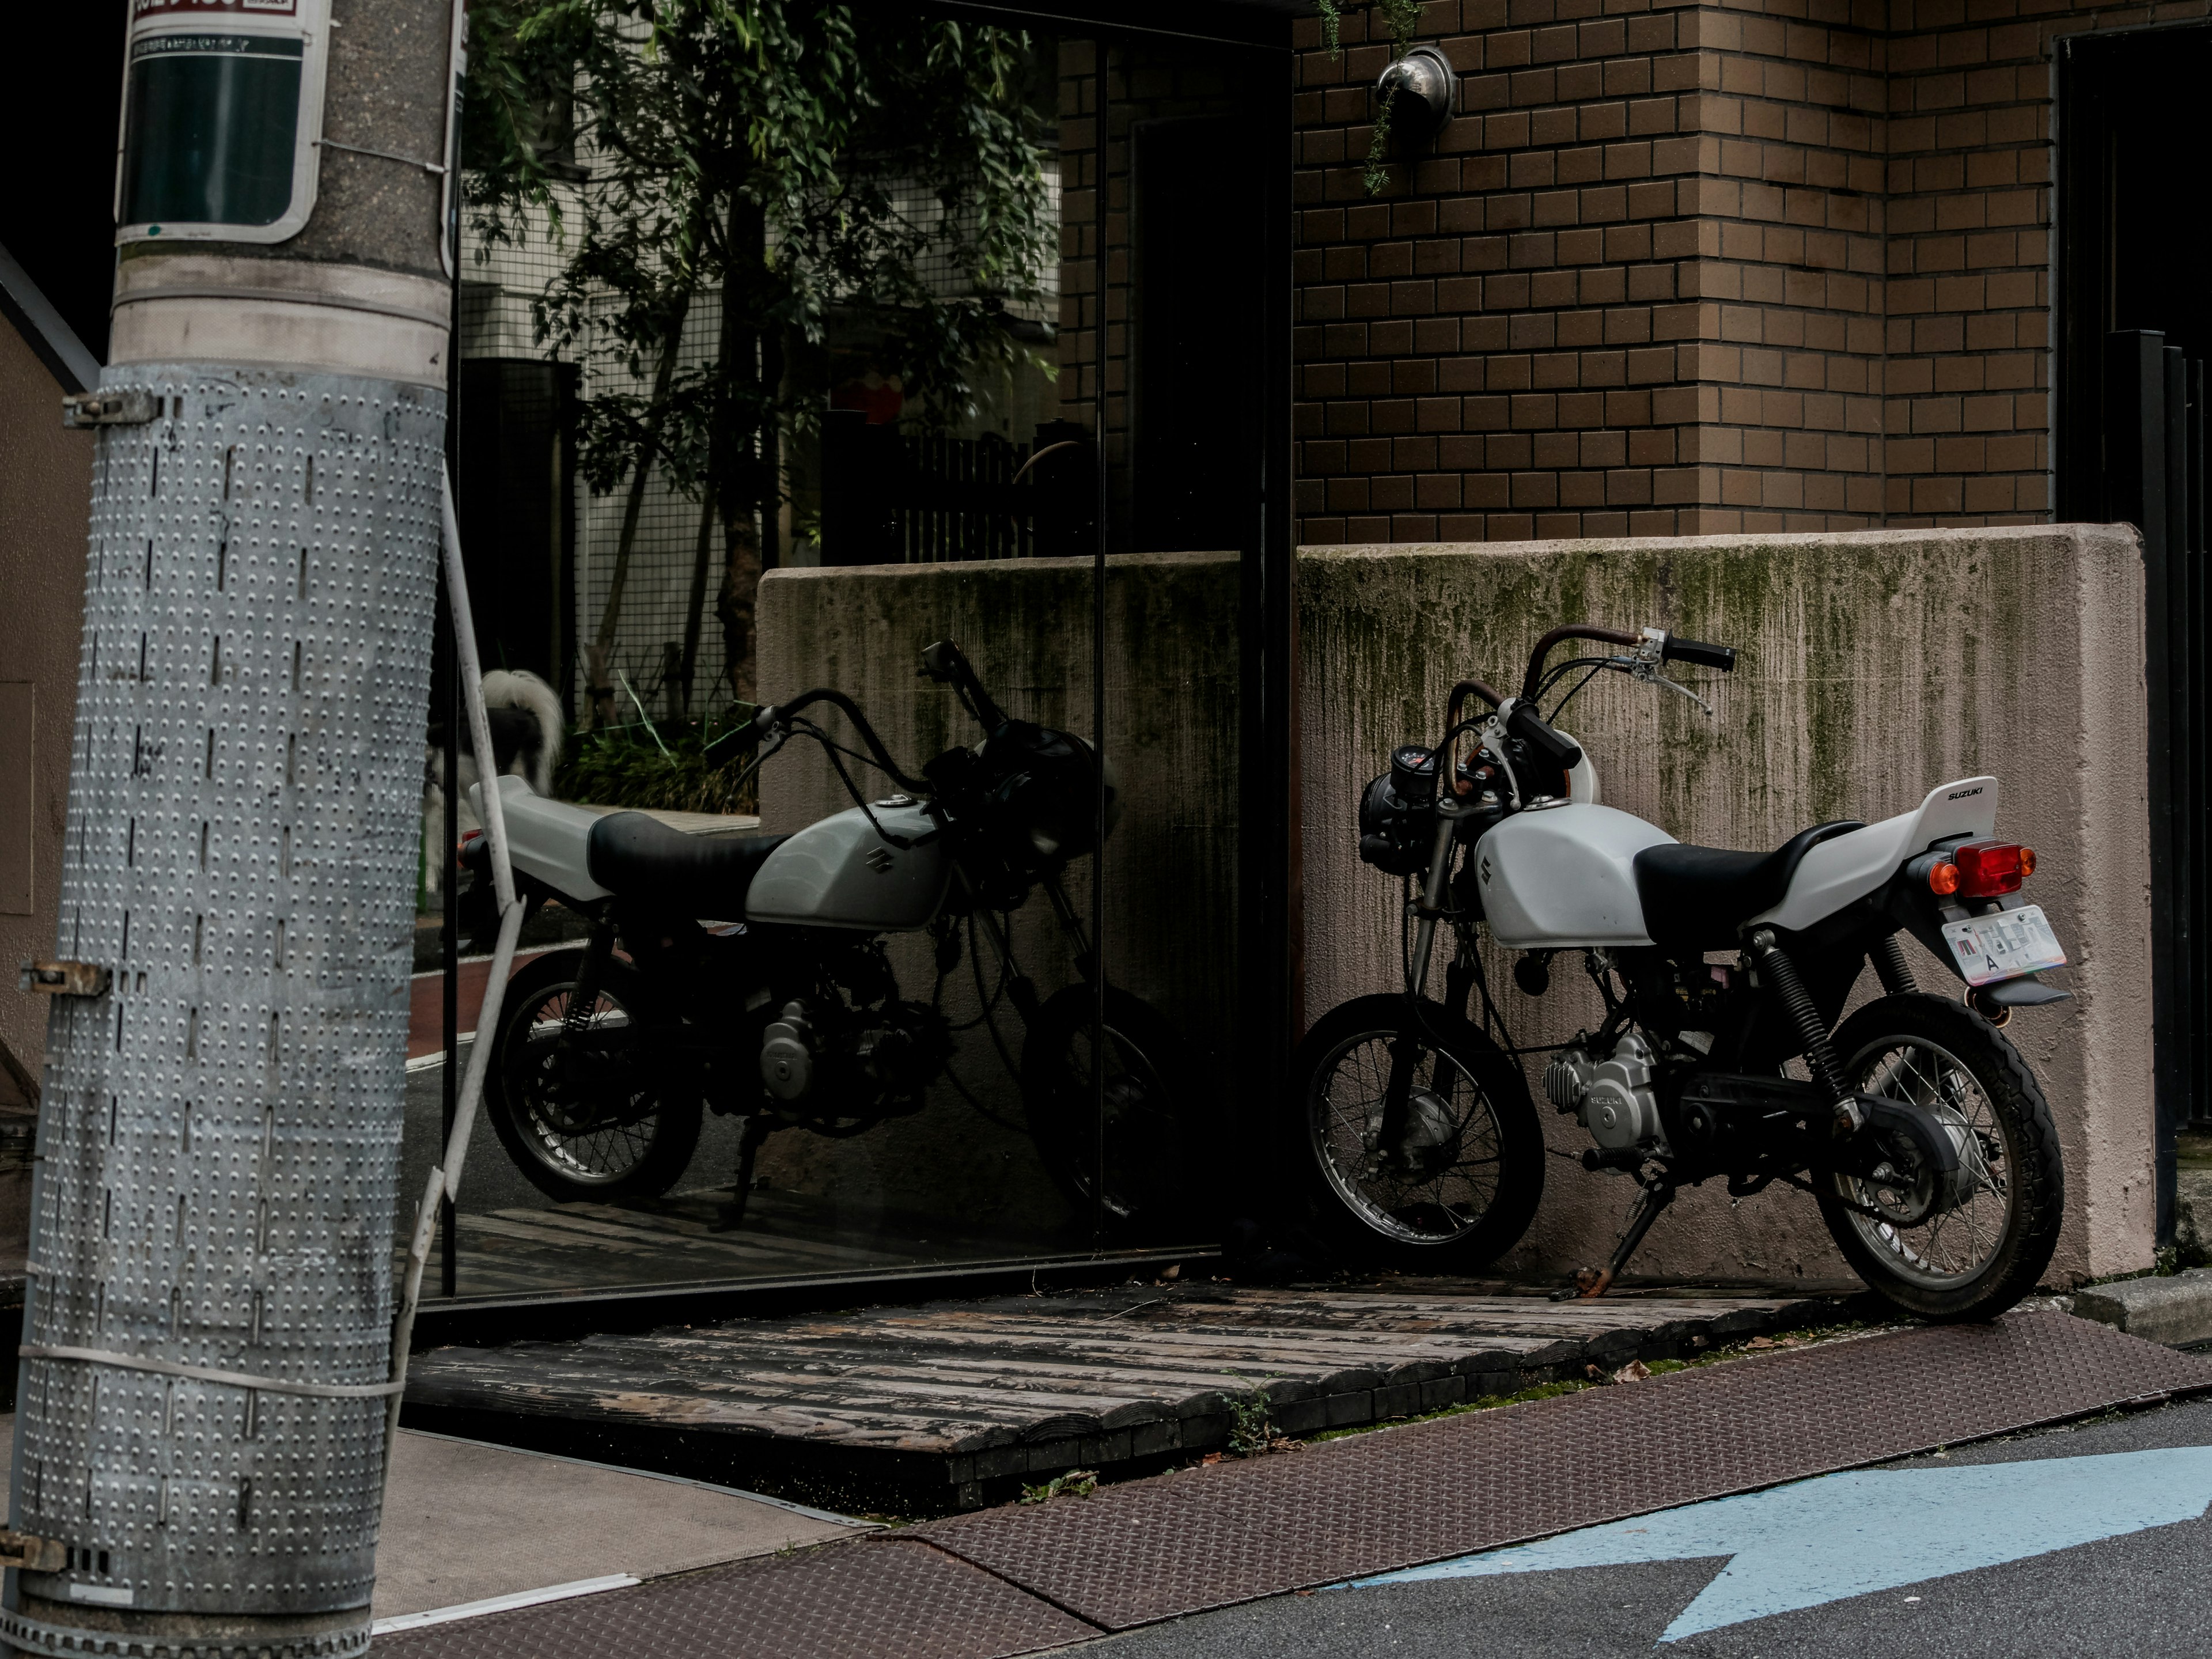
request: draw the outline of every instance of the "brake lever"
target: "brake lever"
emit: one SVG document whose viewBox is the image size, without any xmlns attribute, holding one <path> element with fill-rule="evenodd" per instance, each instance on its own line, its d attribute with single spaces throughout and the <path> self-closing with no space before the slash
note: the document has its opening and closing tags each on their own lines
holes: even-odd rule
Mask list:
<svg viewBox="0 0 2212 1659">
<path fill-rule="evenodd" d="M 1640 665 L 1634 672 L 1634 678 L 1663 687 L 1688 699 L 1710 718 L 1717 718 L 1715 711 L 1702 697 L 1685 686 L 1659 673 L 1656 665 L 1647 668 Z"/>
</svg>

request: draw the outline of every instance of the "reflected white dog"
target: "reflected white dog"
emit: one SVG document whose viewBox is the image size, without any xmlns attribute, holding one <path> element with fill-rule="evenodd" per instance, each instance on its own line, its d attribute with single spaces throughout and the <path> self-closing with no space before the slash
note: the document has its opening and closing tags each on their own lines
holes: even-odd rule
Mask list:
<svg viewBox="0 0 2212 1659">
<path fill-rule="evenodd" d="M 523 777 L 535 793 L 550 797 L 566 732 L 558 696 L 544 679 L 527 671 L 497 670 L 483 675 L 483 691 L 497 774 Z M 469 801 L 469 791 L 483 776 L 465 720 L 459 734 L 458 812 L 450 829 L 443 786 L 447 751 L 442 722 L 434 721 L 427 746 L 423 791 L 423 844 L 430 855 L 424 860 L 425 892 L 434 901 L 439 898 L 460 836 L 480 826 Z"/>
</svg>

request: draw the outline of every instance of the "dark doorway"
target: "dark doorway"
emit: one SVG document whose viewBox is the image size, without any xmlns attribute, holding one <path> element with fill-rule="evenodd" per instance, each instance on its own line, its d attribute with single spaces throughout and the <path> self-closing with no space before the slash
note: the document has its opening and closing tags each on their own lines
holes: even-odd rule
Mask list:
<svg viewBox="0 0 2212 1659">
<path fill-rule="evenodd" d="M 1250 543 L 1259 508 L 1257 495 L 1239 482 L 1252 477 L 1260 397 L 1266 242 L 1259 220 L 1264 193 L 1255 182 L 1261 175 L 1245 123 L 1231 115 L 1140 121 L 1133 126 L 1132 501 L 1131 547 L 1140 551 L 1237 550 Z"/>
<path fill-rule="evenodd" d="M 2212 351 L 2212 131 L 2203 104 L 2212 83 L 2212 26 L 2195 25 L 2067 38 L 2058 51 L 2057 514 L 2066 520 L 2108 520 L 2106 398 L 2114 331 L 2156 330 L 2190 362 L 2203 362 Z"/>
<path fill-rule="evenodd" d="M 567 705 L 571 702 L 574 651 L 573 603 L 574 477 L 567 411 L 576 370 L 571 366 L 528 359 L 477 358 L 461 363 L 454 490 L 483 666 L 528 670 L 548 680 Z"/>
</svg>

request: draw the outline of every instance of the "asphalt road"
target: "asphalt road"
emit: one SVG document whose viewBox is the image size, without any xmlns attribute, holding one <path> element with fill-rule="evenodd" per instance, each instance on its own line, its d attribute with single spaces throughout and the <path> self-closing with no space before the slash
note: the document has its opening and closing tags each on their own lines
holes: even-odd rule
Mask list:
<svg viewBox="0 0 2212 1659">
<path fill-rule="evenodd" d="M 2199 1498 L 2212 1498 L 2205 1458 L 2156 1458 L 1897 1483 L 1901 1502 L 1918 1513 L 1863 1512 L 1881 1485 L 1864 1477 L 1835 1477 L 1834 1552 L 1878 1552 L 1891 1575 L 1903 1577 L 1929 1554 L 1905 1540 L 1955 1526 L 1962 1534 L 1994 1537 L 1991 1553 L 2038 1549 L 2055 1528 L 2097 1529 L 2064 1495 L 2103 1476 L 2121 1504 L 2154 1487 L 2192 1517 L 1963 1571 L 1662 1639 L 1724 1571 L 1745 1572 L 1724 1556 L 1426 1580 L 1279 1597 L 1085 1644 L 1102 1659 L 1430 1659 L 1672 1655 L 1768 1659 L 1796 1655 L 2008 1656 L 2094 1653 L 2105 1659 L 2212 1654 L 2212 1524 Z M 1973 1446 L 1886 1466 L 1888 1470 L 1944 1470 L 2212 1446 L 2212 1401 L 2199 1401 Z M 1990 1500 L 1991 1483 L 2044 1489 L 2043 1505 Z M 1592 1531 L 1546 1547 L 1564 1553 L 1603 1553 Z"/>
</svg>

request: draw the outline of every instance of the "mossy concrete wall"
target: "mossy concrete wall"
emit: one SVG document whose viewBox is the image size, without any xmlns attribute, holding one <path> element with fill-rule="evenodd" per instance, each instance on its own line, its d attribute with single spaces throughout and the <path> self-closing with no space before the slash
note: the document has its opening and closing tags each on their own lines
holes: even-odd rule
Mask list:
<svg viewBox="0 0 2212 1659">
<path fill-rule="evenodd" d="M 1356 859 L 1356 799 L 1396 743 L 1439 737 L 1448 688 L 1467 674 L 1514 691 L 1535 637 L 1563 622 L 1657 627 L 1741 649 L 1735 674 L 1677 669 L 1717 709 L 1711 720 L 1672 693 L 1604 675 L 1562 719 L 1595 758 L 1606 803 L 1645 817 L 1684 842 L 1765 850 L 1810 824 L 1845 816 L 1873 821 L 1911 808 L 1936 783 L 1986 771 L 2002 781 L 1998 829 L 2039 849 L 2031 895 L 2050 913 L 2072 965 L 2052 977 L 2075 1000 L 2017 1016 L 2009 1030 L 2041 1078 L 2063 1133 L 2069 1214 L 2054 1275 L 2069 1279 L 2148 1266 L 2153 1222 L 2148 800 L 2141 557 L 2136 534 L 2124 526 L 1310 549 L 1299 562 L 1304 735 L 1305 1006 L 1310 1019 L 1340 1000 L 1398 984 L 1397 884 Z M 1809 1196 L 1778 1188 L 1735 1205 L 1714 1183 L 1685 1196 L 1656 1228 L 1637 1262 L 1643 1273 L 1756 1279 L 1844 1276 Z M 1507 1265 L 1548 1273 L 1602 1259 L 1632 1194 L 1626 1182 L 1553 1160 L 1540 1218 Z M 1560 958 L 1541 1002 L 1520 996 L 1494 952 L 1492 981 L 1516 1038 L 1552 1043 L 1597 1020 L 1597 1000 L 1571 959 Z M 1583 1132 L 1541 1103 L 1552 1146 L 1578 1156 Z M 1913 945 L 1923 987 L 1956 994 L 1956 979 Z"/>
<path fill-rule="evenodd" d="M 1115 771 L 1124 809 L 1108 845 L 1105 953 L 1110 979 L 1158 1007 L 1193 1052 L 1208 1088 L 1228 1075 L 1224 1039 L 1234 1020 L 1238 729 L 1237 565 L 1228 555 L 1164 554 L 1115 558 L 1105 582 L 1106 753 Z M 1093 729 L 1093 564 L 1087 559 L 1035 559 L 770 572 L 759 591 L 760 696 L 772 702 L 822 685 L 853 696 L 905 770 L 982 736 L 949 690 L 916 676 L 923 646 L 952 639 L 1008 714 L 1089 737 Z M 1020 1101 L 986 1030 L 962 1035 L 953 1068 L 984 1109 L 939 1085 L 924 1111 L 844 1142 L 790 1133 L 770 1139 L 759 1167 L 775 1186 L 835 1196 L 860 1226 L 872 1210 L 956 1217 L 968 1231 L 1000 1230 L 1012 1242 L 1082 1231 L 1042 1172 L 1020 1123 Z M 851 803 L 816 744 L 790 744 L 761 775 L 763 828 L 792 831 Z M 1041 893 L 1013 918 L 1016 953 L 1047 996 L 1074 978 L 1071 956 Z M 892 951 L 904 995 L 927 1000 L 934 980 L 925 939 L 908 935 Z M 974 979 L 966 962 L 945 986 L 945 1006 L 963 1022 L 979 1012 Z M 1072 866 L 1066 886 L 1086 924 L 1091 913 L 1091 860 Z M 997 1020 L 1008 1048 L 1018 1055 L 1021 1022 L 1002 1006 Z M 872 797 L 891 793 L 880 773 L 860 772 Z M 817 708 L 816 715 L 851 741 L 842 714 Z"/>
<path fill-rule="evenodd" d="M 1999 827 L 2039 848 L 2034 888 L 2071 955 L 2069 1004 L 2020 1014 L 2010 1030 L 2043 1079 L 2064 1136 L 2069 1221 L 2055 1273 L 2066 1279 L 2147 1265 L 2153 1215 L 2143 618 L 2139 545 L 2126 528 L 2050 528 L 1306 550 L 1300 556 L 1306 1013 L 1398 983 L 1397 884 L 1357 861 L 1356 799 L 1396 742 L 1436 738 L 1449 685 L 1467 673 L 1510 685 L 1537 635 L 1563 621 L 1655 626 L 1741 648 L 1734 676 L 1681 669 L 1717 713 L 1608 675 L 1577 702 L 1565 723 L 1590 748 L 1607 800 L 1705 845 L 1767 849 L 1813 822 L 1903 811 L 1940 781 L 1985 770 L 2003 781 Z M 1108 587 L 1108 750 L 1120 770 L 1127 811 L 1108 852 L 1110 970 L 1204 1050 L 1210 1086 L 1234 1086 L 1218 1049 L 1232 1014 L 1237 764 L 1237 572 L 1225 558 L 1164 556 L 1112 562 Z M 914 677 L 922 644 L 955 638 L 1012 712 L 1081 732 L 1090 729 L 1091 566 L 1085 560 L 775 572 L 761 590 L 763 696 L 780 699 L 817 684 L 844 689 L 867 709 L 896 753 L 915 763 L 974 734 L 948 692 Z M 1023 1137 L 942 1090 L 925 1113 L 845 1143 L 779 1135 L 763 1162 L 773 1182 L 836 1195 L 860 1224 L 872 1206 L 948 1214 L 1034 1237 L 1068 1220 Z M 1683 1196 L 1639 1255 L 1641 1272 L 1741 1279 L 1845 1278 L 1809 1198 L 1778 1188 L 1735 1206 L 1714 1185 Z M 1581 1129 L 1544 1109 L 1554 1158 L 1538 1221 L 1506 1266 L 1546 1274 L 1603 1259 L 1632 1194 L 1625 1181 L 1580 1170 Z M 1572 960 L 1562 959 L 1540 1003 L 1519 996 L 1499 957 L 1492 982 L 1520 1039 L 1554 1042 L 1595 1018 L 1595 1000 Z M 771 828 L 793 829 L 846 803 L 819 756 L 793 745 L 763 776 L 763 814 Z M 965 1038 L 957 1067 L 995 1115 L 1016 1121 L 1018 1106 L 980 1032 Z M 1017 918 L 1019 948 L 1048 991 L 1070 972 L 1041 902 Z M 896 953 L 909 994 L 928 994 L 924 955 L 909 945 Z M 949 987 L 947 1006 L 969 1018 L 975 999 L 965 975 Z M 1948 971 L 1923 957 L 1923 983 L 1954 993 Z"/>
</svg>

